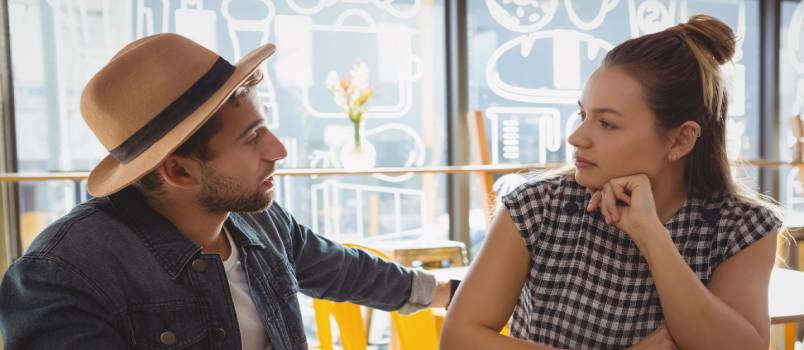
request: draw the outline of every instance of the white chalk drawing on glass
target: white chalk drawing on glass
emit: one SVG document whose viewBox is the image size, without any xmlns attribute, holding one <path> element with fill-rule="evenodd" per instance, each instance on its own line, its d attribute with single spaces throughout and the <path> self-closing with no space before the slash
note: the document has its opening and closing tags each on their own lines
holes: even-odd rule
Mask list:
<svg viewBox="0 0 804 350">
<path fill-rule="evenodd" d="M 170 2 L 167 0 L 136 0 L 135 9 L 135 36 L 137 38 L 154 34 L 158 32 L 170 32 Z M 158 14 L 161 19 L 161 28 L 157 30 L 156 28 L 157 18 L 156 20 Z M 148 4 L 158 3 L 161 7 L 150 6 Z"/>
<path fill-rule="evenodd" d="M 218 52 L 217 17 L 218 13 L 210 9 L 205 8 L 203 0 L 181 0 L 180 7 L 172 13 L 170 1 L 166 0 L 157 1 L 137 0 L 135 6 L 135 37 L 141 37 L 161 32 L 171 32 L 171 16 L 174 24 L 173 30 L 177 33 L 190 38 L 213 51 Z M 240 7 L 251 9 L 250 14 L 265 12 L 265 17 L 256 19 L 241 19 L 231 13 L 229 9 L 232 4 L 233 0 L 224 0 L 221 4 L 220 13 L 223 17 L 229 38 L 233 48 L 233 62 L 238 61 L 244 52 L 268 42 L 268 38 L 271 34 L 271 23 L 276 15 L 276 10 L 271 0 L 255 0 L 252 7 Z M 263 74 L 263 82 L 258 86 L 257 91 L 263 106 L 267 125 L 273 129 L 279 129 L 279 109 L 273 80 L 264 63 L 260 68 Z M 247 40 L 256 36 L 259 40 Z"/>
<path fill-rule="evenodd" d="M 217 28 L 217 16 L 216 12 L 205 8 L 203 0 L 181 0 L 180 8 L 174 11 L 175 33 L 185 36 L 213 51 L 218 52 L 216 28 Z"/>
<path fill-rule="evenodd" d="M 392 188 L 376 186 L 339 183 L 333 179 L 312 186 L 311 204 L 312 204 L 312 230 L 340 239 L 364 239 L 376 236 L 385 239 L 417 237 L 421 234 L 425 216 L 424 190 Z"/>
<path fill-rule="evenodd" d="M 608 13 L 616 8 L 620 0 L 604 0 L 600 1 L 598 11 L 594 17 L 590 20 L 585 20 L 580 18 L 575 9 L 571 0 L 564 0 L 564 5 L 570 20 L 577 28 L 588 31 L 598 28 L 603 22 Z M 582 1 L 584 6 L 589 6 L 590 2 L 586 1 Z"/>
<path fill-rule="evenodd" d="M 530 33 L 540 30 L 550 23 L 558 10 L 559 6 L 558 0 L 485 0 L 489 13 L 495 21 L 507 30 L 520 33 Z M 571 0 L 564 0 L 564 6 L 570 20 L 577 28 L 588 31 L 599 27 L 605 18 L 606 14 L 615 9 L 620 0 L 604 0 L 596 2 L 599 6 L 596 15 L 589 20 L 583 19 L 577 13 Z M 584 6 L 589 6 L 595 3 L 584 2 Z"/>
<path fill-rule="evenodd" d="M 735 48 L 735 53 L 731 61 L 721 66 L 721 73 L 729 96 L 728 107 L 728 117 L 741 117 L 746 115 L 746 68 L 744 64 L 740 63 L 743 58 L 743 50 L 744 40 L 737 40 Z M 746 37 L 746 20 L 747 10 L 745 2 L 741 1 L 733 4 L 719 4 L 722 6 L 736 6 L 737 18 L 737 24 L 729 23 L 734 30 L 736 37 L 741 39 Z M 692 14 L 689 10 L 687 1 L 683 1 L 680 8 L 678 22 L 684 22 Z M 720 15 L 727 15 L 725 12 Z"/>
<path fill-rule="evenodd" d="M 418 14 L 421 8 L 421 0 L 411 0 L 407 1 L 393 0 L 327 0 L 305 1 L 305 3 L 313 3 L 313 6 L 309 6 L 300 5 L 298 0 L 287 0 L 288 6 L 294 11 L 299 14 L 306 15 L 314 15 L 329 7 L 342 3 L 355 4 L 371 4 L 385 11 L 389 14 L 400 19 L 408 19 L 413 17 Z"/>
<path fill-rule="evenodd" d="M 486 112 L 487 117 L 491 119 L 492 155 L 494 163 L 503 162 L 519 162 L 523 160 L 542 162 L 547 162 L 547 153 L 560 151 L 564 137 L 561 126 L 561 114 L 556 105 L 576 106 L 581 93 L 582 83 L 582 67 L 586 64 L 599 61 L 613 46 L 605 40 L 574 30 L 546 30 L 518 36 L 503 44 L 494 51 L 487 62 L 485 69 L 486 79 L 490 90 L 497 95 L 510 101 L 541 104 L 545 107 L 526 108 L 501 106 L 489 108 Z M 551 84 L 547 87 L 534 81 L 512 81 L 518 78 L 510 73 L 505 77 L 500 74 L 501 61 L 505 61 L 506 66 L 526 67 L 530 65 L 549 66 L 553 67 Z M 523 151 L 536 150 L 536 154 L 523 155 Z M 520 135 L 539 135 L 538 138 L 528 137 L 521 138 Z M 527 142 L 536 142 L 536 145 L 522 145 Z M 552 53 L 547 55 L 539 54 L 548 51 Z M 509 114 L 520 114 L 516 118 Z M 541 62 L 550 60 L 546 65 Z M 509 115 L 500 118 L 504 114 Z"/>
<path fill-rule="evenodd" d="M 413 55 L 413 36 L 417 33 L 403 24 L 386 22 L 378 22 L 367 12 L 356 8 L 342 11 L 333 24 L 314 24 L 312 18 L 301 16 L 279 15 L 276 19 L 276 44 L 284 49 L 283 54 L 275 60 L 277 78 L 283 86 L 301 89 L 301 102 L 306 112 L 315 117 L 321 118 L 340 119 L 344 118 L 343 113 L 332 101 L 324 100 L 325 106 L 317 106 L 322 101 L 311 97 L 311 90 L 316 87 L 322 89 L 326 76 L 315 77 L 313 59 L 316 55 L 313 49 L 314 33 L 338 34 L 346 42 L 360 35 L 368 35 L 373 37 L 376 44 L 376 67 L 372 67 L 374 85 L 383 85 L 383 90 L 377 93 L 386 96 L 396 96 L 396 102 L 384 105 L 374 102 L 367 108 L 366 119 L 387 119 L 404 117 L 412 109 L 413 83 L 421 74 L 421 59 Z M 324 67 L 323 71 L 339 71 L 343 67 Z M 332 62 L 331 56 L 340 52 L 327 52 L 327 60 Z M 354 56 L 353 52 L 345 50 L 339 54 Z M 384 88 L 395 84 L 397 92 Z"/>
<path fill-rule="evenodd" d="M 603 57 L 613 46 L 606 41 L 587 34 L 571 30 L 546 30 L 519 36 L 503 44 L 493 52 L 486 64 L 485 71 L 486 80 L 491 91 L 503 98 L 513 101 L 530 103 L 563 104 L 576 105 L 582 85 L 581 68 L 581 60 L 584 58 L 590 61 L 596 61 Z M 511 65 L 517 58 L 523 62 L 519 67 L 528 63 L 533 64 L 541 52 L 534 50 L 537 42 L 544 43 L 541 47 L 552 46 L 553 88 L 547 88 L 540 86 L 523 86 L 517 83 L 505 81 L 499 70 L 499 60 L 506 59 Z M 584 53 L 581 48 L 583 43 L 587 47 Z"/>
<path fill-rule="evenodd" d="M 46 3 L 52 8 L 55 61 L 58 120 L 48 122 L 59 126 L 57 166 L 62 169 L 70 169 L 72 160 L 80 159 L 84 160 L 101 159 L 107 153 L 85 125 L 81 117 L 79 104 L 81 92 L 88 79 L 111 58 L 115 50 L 123 46 L 131 35 L 130 26 L 120 26 L 119 23 L 130 23 L 130 13 L 127 7 L 114 6 L 113 2 L 108 0 L 91 2 L 50 0 Z"/>
<path fill-rule="evenodd" d="M 294 189 L 294 176 L 280 176 L 275 178 L 274 184 L 276 184 L 274 192 L 275 200 L 287 208 L 292 208 L 294 204 L 294 199 L 293 192 L 285 189 Z M 286 158 L 280 161 L 277 168 L 285 168 L 292 169 L 299 168 L 299 140 L 294 137 L 279 137 L 280 142 L 283 144 L 287 152 Z"/>
<path fill-rule="evenodd" d="M 634 38 L 647 34 L 654 33 L 665 29 L 673 25 L 677 22 L 677 7 L 678 5 L 676 0 L 663 1 L 657 0 L 646 0 L 642 1 L 634 0 L 628 0 L 628 13 L 630 33 L 631 37 Z"/>
<path fill-rule="evenodd" d="M 560 150 L 563 143 L 561 123 L 561 114 L 558 108 L 534 107 L 491 107 L 486 110 L 486 115 L 490 122 L 491 128 L 491 147 L 492 163 L 517 162 L 521 159 L 542 163 L 546 162 L 548 152 L 556 152 Z M 529 151 L 535 151 L 535 154 L 521 154 Z M 523 145 L 519 142 L 535 142 Z M 519 135 L 527 135 L 523 139 Z"/>
<path fill-rule="evenodd" d="M 787 120 L 784 118 L 804 114 L 804 34 L 804 2 L 799 2 L 793 11 L 787 30 L 782 54 L 797 76 L 793 94 L 793 99 L 788 116 L 782 115 L 782 120 Z M 784 197 L 782 203 L 786 203 L 787 218 L 800 218 L 804 208 L 804 189 L 802 185 L 800 172 L 798 167 L 792 167 L 787 174 Z M 787 128 L 786 136 L 788 149 L 792 149 L 796 141 L 792 132 Z"/>
<path fill-rule="evenodd" d="M 383 162 L 380 166 L 387 167 L 418 167 L 424 165 L 426 158 L 426 148 L 424 142 L 418 132 L 408 125 L 397 123 L 387 123 L 378 127 L 365 129 L 364 134 L 367 140 L 376 144 L 384 141 L 391 142 L 396 146 L 394 154 L 389 154 L 382 156 Z M 331 125 L 324 128 L 324 141 L 328 148 L 327 150 L 314 150 L 309 157 L 311 168 L 336 168 L 341 167 L 341 147 L 348 142 L 352 136 L 350 127 L 343 125 Z M 413 173 L 404 173 L 402 174 L 375 174 L 371 176 L 386 182 L 403 182 L 413 177 Z"/>
<path fill-rule="evenodd" d="M 666 1 L 652 0 L 639 1 L 635 0 L 628 0 L 628 13 L 630 29 L 632 38 L 660 31 L 678 23 L 686 21 L 691 14 L 687 0 L 679 2 L 675 0 Z M 740 63 L 743 56 L 742 48 L 743 40 L 738 40 L 732 62 L 722 66 L 722 76 L 730 96 L 728 110 L 730 116 L 744 116 L 746 112 L 746 67 Z M 746 3 L 741 1 L 733 4 L 737 9 L 737 23 L 732 25 L 738 38 L 744 38 L 746 33 Z"/>
<path fill-rule="evenodd" d="M 391 159 L 392 154 L 383 156 L 388 161 L 401 161 L 401 163 L 393 164 L 381 164 L 382 166 L 405 167 L 419 167 L 424 165 L 426 158 L 426 148 L 424 142 L 418 132 L 411 127 L 407 125 L 396 123 L 388 123 L 375 128 L 367 129 L 366 136 L 371 137 L 377 140 L 389 140 L 397 145 L 397 152 L 393 155 L 402 159 Z M 413 177 L 413 173 L 395 174 L 374 174 L 373 177 L 388 182 L 402 182 L 408 180 Z M 406 148 L 407 154 L 402 153 Z"/>
<path fill-rule="evenodd" d="M 555 15 L 558 9 L 558 0 L 486 0 L 485 3 L 492 18 L 507 30 L 520 33 L 530 33 L 544 28 L 552 19 Z"/>
<path fill-rule="evenodd" d="M 801 1 L 796 7 L 792 15 L 786 35 L 786 49 L 784 53 L 789 63 L 798 75 L 794 96 L 794 100 L 791 107 L 790 116 L 804 114 L 804 34 L 804 5 L 804 1 Z"/>
<path fill-rule="evenodd" d="M 271 26 L 277 12 L 273 2 L 269 0 L 250 1 L 254 6 L 249 8 L 249 13 L 245 14 L 241 13 L 238 15 L 253 16 L 264 12 L 263 18 L 251 19 L 244 19 L 231 12 L 233 0 L 223 0 L 221 7 L 221 13 L 225 20 L 228 34 L 234 50 L 233 57 L 234 61 L 240 60 L 244 52 L 248 51 L 252 48 L 268 43 L 271 35 Z M 263 107 L 268 127 L 275 130 L 280 127 L 279 109 L 274 82 L 264 63 L 260 67 L 264 78 L 257 88 L 257 92 Z"/>
</svg>

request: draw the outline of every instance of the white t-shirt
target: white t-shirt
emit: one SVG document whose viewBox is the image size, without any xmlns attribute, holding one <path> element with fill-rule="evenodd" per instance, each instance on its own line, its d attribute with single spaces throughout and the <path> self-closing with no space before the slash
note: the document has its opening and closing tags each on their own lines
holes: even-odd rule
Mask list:
<svg viewBox="0 0 804 350">
<path fill-rule="evenodd" d="M 256 308 L 250 293 L 248 284 L 245 273 L 240 261 L 239 251 L 233 240 L 229 234 L 228 230 L 224 230 L 231 248 L 231 252 L 229 258 L 223 262 L 233 301 L 239 326 L 241 337 L 242 350 L 270 350 L 271 348 L 267 338 L 267 334 Z"/>
</svg>

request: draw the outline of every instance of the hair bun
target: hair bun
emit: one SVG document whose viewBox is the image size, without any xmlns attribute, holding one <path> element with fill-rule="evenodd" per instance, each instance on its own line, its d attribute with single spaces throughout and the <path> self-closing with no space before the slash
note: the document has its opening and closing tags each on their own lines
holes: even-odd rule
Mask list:
<svg viewBox="0 0 804 350">
<path fill-rule="evenodd" d="M 720 20 L 711 16 L 701 14 L 697 14 L 690 17 L 687 22 L 679 25 L 678 29 L 682 32 L 689 38 L 693 40 L 703 49 L 709 52 L 716 61 L 721 65 L 731 60 L 734 55 L 737 39 L 732 29 L 726 24 Z"/>
</svg>

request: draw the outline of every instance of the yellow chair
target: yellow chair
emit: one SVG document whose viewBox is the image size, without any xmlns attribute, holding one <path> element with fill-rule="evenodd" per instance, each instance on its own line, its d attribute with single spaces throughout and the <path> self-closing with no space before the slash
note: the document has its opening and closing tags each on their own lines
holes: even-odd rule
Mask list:
<svg viewBox="0 0 804 350">
<path fill-rule="evenodd" d="M 340 331 L 341 344 L 344 350 L 365 350 L 367 346 L 367 333 L 360 306 L 347 302 L 336 302 L 318 299 L 313 300 L 319 345 L 320 350 L 333 350 L 333 344 L 330 317 L 334 317 Z M 395 311 L 390 313 L 395 336 L 397 337 L 402 350 L 437 350 L 439 341 L 435 322 L 435 318 L 429 308 L 410 315 L 402 315 Z M 387 255 L 373 248 L 352 244 L 344 244 L 344 246 L 358 248 L 374 254 L 386 260 L 390 260 Z"/>
<path fill-rule="evenodd" d="M 22 213 L 20 225 L 20 238 L 23 252 L 27 250 L 27 249 L 35 238 L 51 221 L 51 214 L 46 212 L 33 211 Z"/>
<path fill-rule="evenodd" d="M 392 323 L 396 331 L 396 335 L 403 350 L 437 350 L 440 335 L 437 331 L 435 317 L 430 309 L 425 309 L 410 315 L 402 315 L 397 312 L 391 312 Z"/>
<path fill-rule="evenodd" d="M 334 317 L 340 331 L 340 339 L 344 350 L 365 350 L 367 347 L 367 333 L 364 327 L 360 308 L 358 305 L 345 302 L 336 302 L 314 298 L 313 302 L 319 345 L 319 350 L 333 350 L 333 343 L 330 316 Z"/>
</svg>

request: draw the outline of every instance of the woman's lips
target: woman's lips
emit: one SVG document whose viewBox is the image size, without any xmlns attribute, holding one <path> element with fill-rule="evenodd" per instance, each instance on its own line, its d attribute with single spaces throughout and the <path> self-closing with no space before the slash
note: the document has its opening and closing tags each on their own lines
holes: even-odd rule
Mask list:
<svg viewBox="0 0 804 350">
<path fill-rule="evenodd" d="M 579 168 L 586 168 L 596 166 L 596 164 L 584 158 L 578 157 L 576 157 L 575 165 Z"/>
</svg>

